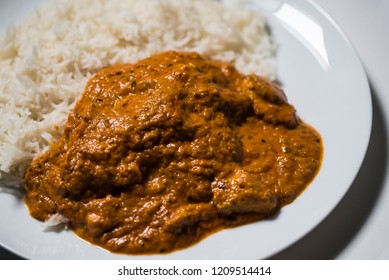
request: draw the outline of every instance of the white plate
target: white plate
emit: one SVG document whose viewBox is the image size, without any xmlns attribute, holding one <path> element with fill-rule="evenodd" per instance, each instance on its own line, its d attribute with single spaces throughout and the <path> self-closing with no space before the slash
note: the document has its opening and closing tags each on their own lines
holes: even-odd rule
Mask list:
<svg viewBox="0 0 389 280">
<path fill-rule="evenodd" d="M 0 241 L 1 245 L 26 258 L 37 259 L 209 259 L 259 259 L 269 257 L 298 240 L 320 223 L 340 201 L 349 188 L 361 165 L 366 151 L 370 135 L 372 116 L 371 99 L 367 79 L 356 53 L 343 33 L 328 15 L 312 1 L 300 0 L 263 0 L 261 1 L 245 1 L 255 9 L 259 5 L 268 12 L 272 32 L 279 46 L 278 50 L 279 76 L 290 102 L 295 105 L 300 116 L 320 132 L 324 141 L 324 158 L 320 172 L 305 192 L 292 204 L 283 208 L 280 213 L 271 219 L 230 230 L 225 230 L 209 237 L 195 246 L 170 254 L 139 257 L 111 254 L 78 238 L 71 232 L 43 232 L 40 223 L 30 217 L 22 201 L 10 194 L 0 193 Z M 42 1 L 19 0 L 2 2 L 0 12 L 2 29 L 7 20 L 21 17 L 37 3 Z M 18 9 L 23 6 L 23 11 Z"/>
</svg>

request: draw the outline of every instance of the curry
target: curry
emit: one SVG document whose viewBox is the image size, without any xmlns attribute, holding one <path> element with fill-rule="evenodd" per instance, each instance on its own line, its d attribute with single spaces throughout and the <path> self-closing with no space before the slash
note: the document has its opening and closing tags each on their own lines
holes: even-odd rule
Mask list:
<svg viewBox="0 0 389 280">
<path fill-rule="evenodd" d="M 65 217 L 70 228 L 81 237 L 112 252 L 135 254 L 164 253 L 187 247 L 216 231 L 257 221 L 269 216 L 294 200 L 312 180 L 320 167 L 322 148 L 320 135 L 297 116 L 295 108 L 287 102 L 286 96 L 280 87 L 259 76 L 240 74 L 231 64 L 210 60 L 195 53 L 180 53 L 171 51 L 156 55 L 131 65 L 119 65 L 104 69 L 90 79 L 82 96 L 69 116 L 62 137 L 46 152 L 31 162 L 25 175 L 26 203 L 32 216 L 42 221 L 57 213 Z"/>
</svg>

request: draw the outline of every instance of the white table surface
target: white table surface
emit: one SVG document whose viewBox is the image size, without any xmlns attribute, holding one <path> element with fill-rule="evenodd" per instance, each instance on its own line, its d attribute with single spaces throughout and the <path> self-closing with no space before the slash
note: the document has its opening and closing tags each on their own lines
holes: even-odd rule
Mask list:
<svg viewBox="0 0 389 280">
<path fill-rule="evenodd" d="M 347 35 L 357 51 L 364 66 L 370 83 L 373 101 L 373 122 L 371 140 L 364 162 L 358 175 L 348 193 L 332 213 L 318 226 L 311 232 L 293 245 L 274 256 L 273 259 L 389 259 L 389 182 L 387 177 L 388 171 L 389 117 L 386 111 L 389 110 L 389 0 L 316 0 L 334 19 Z M 0 259 L 13 259 L 18 257 L 0 247 Z"/>
</svg>

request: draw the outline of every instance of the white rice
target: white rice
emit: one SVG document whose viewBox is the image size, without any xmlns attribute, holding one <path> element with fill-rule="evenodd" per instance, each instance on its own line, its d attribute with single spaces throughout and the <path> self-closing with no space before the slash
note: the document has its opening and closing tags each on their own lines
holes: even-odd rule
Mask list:
<svg viewBox="0 0 389 280">
<path fill-rule="evenodd" d="M 4 186 L 19 186 L 28 164 L 34 157 L 46 149 L 50 143 L 58 139 L 68 115 L 90 76 L 97 71 L 105 67 L 120 63 L 132 63 L 164 50 L 193 51 L 209 55 L 211 58 L 231 62 L 243 73 L 255 73 L 272 79 L 276 78 L 275 54 L 274 47 L 270 37 L 266 30 L 266 20 L 264 16 L 239 5 L 239 1 L 228 1 L 228 4 L 209 0 L 68 0 L 46 3 L 21 24 L 11 26 L 0 41 L 0 180 Z"/>
</svg>

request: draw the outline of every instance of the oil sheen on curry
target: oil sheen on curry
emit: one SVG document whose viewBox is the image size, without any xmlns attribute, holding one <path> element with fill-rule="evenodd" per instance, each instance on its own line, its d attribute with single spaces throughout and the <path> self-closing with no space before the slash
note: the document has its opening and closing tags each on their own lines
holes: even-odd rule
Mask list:
<svg viewBox="0 0 389 280">
<path fill-rule="evenodd" d="M 62 137 L 45 153 L 33 160 L 26 173 L 26 203 L 32 216 L 42 221 L 57 213 L 68 219 L 68 226 L 79 236 L 110 251 L 131 254 L 146 254 L 165 253 L 190 246 L 210 234 L 223 229 L 254 222 L 269 216 L 294 200 L 312 180 L 320 167 L 322 152 L 321 138 L 317 132 L 299 119 L 293 106 L 288 103 L 282 88 L 256 75 L 241 75 L 231 64 L 209 60 L 196 53 L 165 52 L 131 65 L 118 65 L 100 71 L 90 79 L 82 96 L 69 116 Z"/>
</svg>

